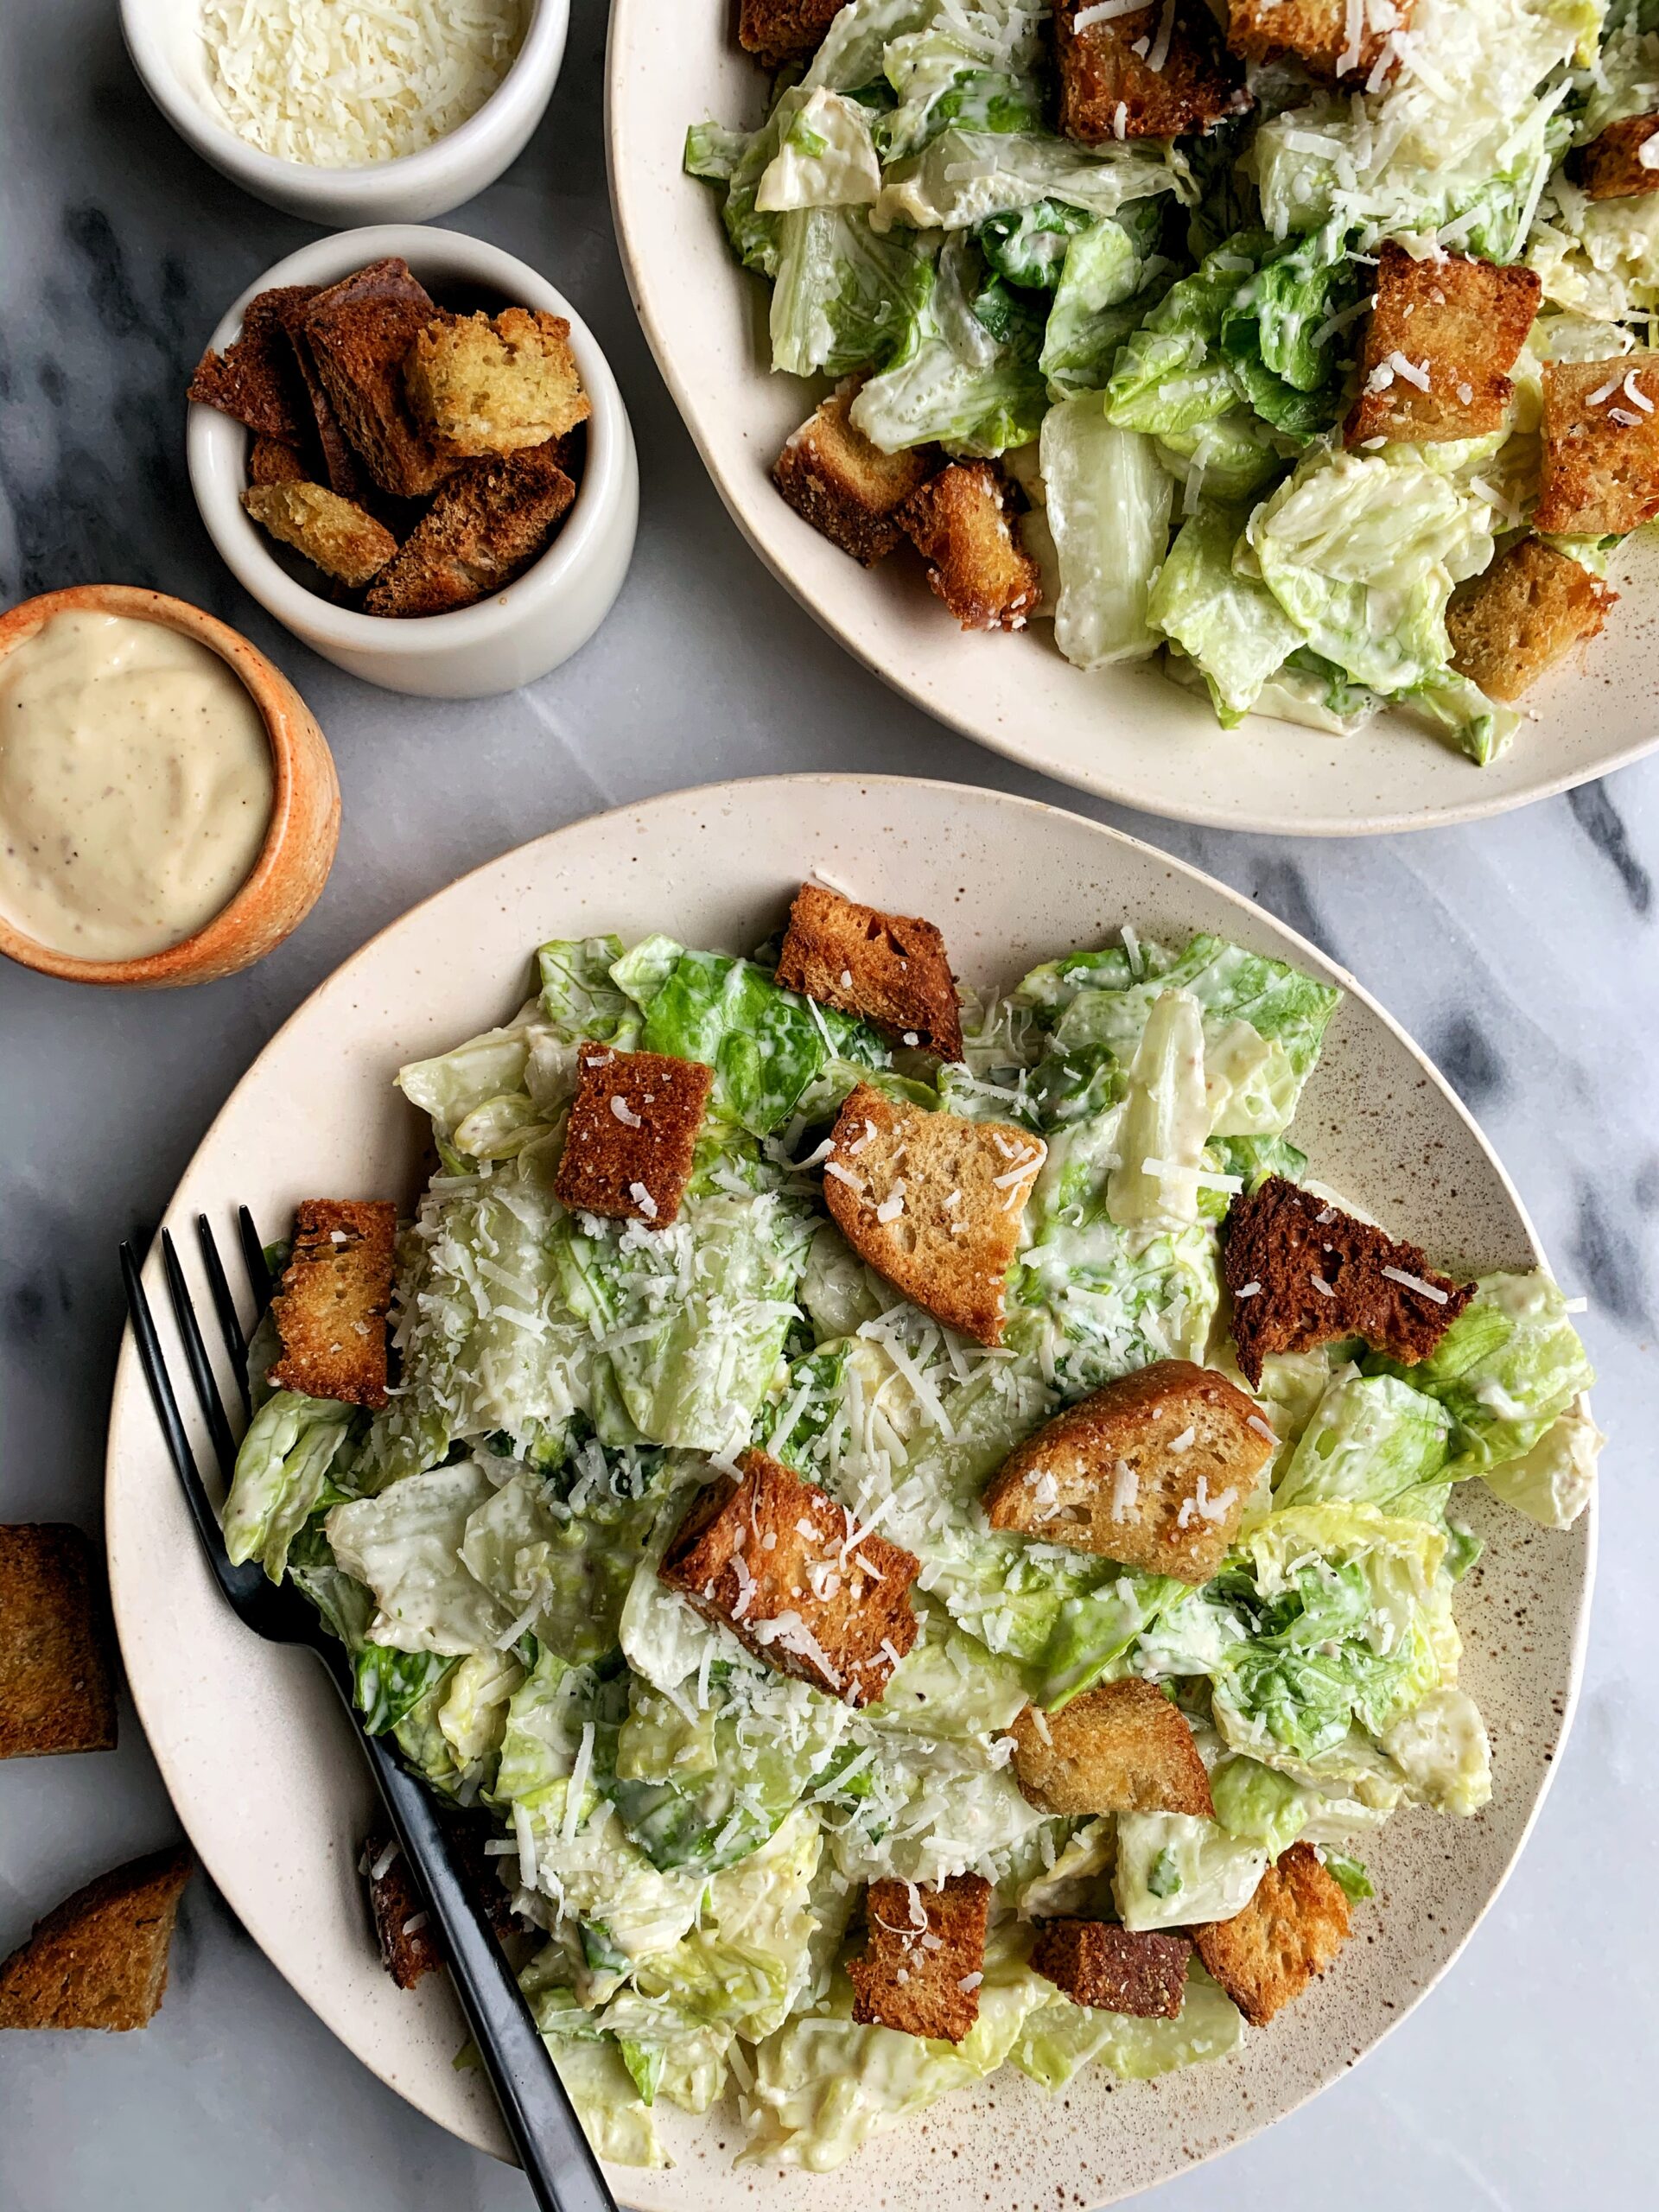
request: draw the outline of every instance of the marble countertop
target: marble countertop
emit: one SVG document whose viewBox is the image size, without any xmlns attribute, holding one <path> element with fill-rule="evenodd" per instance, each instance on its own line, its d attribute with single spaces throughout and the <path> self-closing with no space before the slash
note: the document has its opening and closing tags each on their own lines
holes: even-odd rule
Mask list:
<svg viewBox="0 0 1659 2212">
<path fill-rule="evenodd" d="M 340 855 L 322 901 L 300 933 L 251 974 L 192 992 L 106 996 L 0 967 L 0 1520 L 67 1519 L 99 1528 L 105 1405 L 121 1321 L 116 1241 L 155 1218 L 227 1089 L 302 996 L 371 933 L 463 870 L 552 826 L 652 792 L 736 776 L 830 767 L 934 776 L 1029 793 L 1121 823 L 1258 899 L 1350 968 L 1421 1041 L 1485 1122 L 1570 1289 L 1585 1292 L 1607 1454 L 1600 1578 L 1580 1717 L 1531 1846 L 1456 1971 L 1361 2069 L 1263 2138 L 1158 2194 L 1167 2212 L 1309 2207 L 1621 2210 L 1653 2201 L 1643 2126 L 1659 2034 L 1659 1921 L 1653 1872 L 1659 1768 L 1639 1715 L 1650 1698 L 1659 1509 L 1647 1461 L 1659 1296 L 1658 761 L 1481 827 L 1361 843 L 1315 843 L 1192 830 L 1126 815 L 1028 774 L 931 724 L 840 652 L 760 567 L 719 505 L 633 321 L 603 188 L 601 0 L 575 0 L 569 60 L 548 121 L 506 180 L 448 219 L 539 265 L 575 302 L 608 353 L 634 417 L 645 495 L 637 558 L 609 625 L 576 660 L 526 692 L 464 707 L 410 702 L 365 688 L 313 658 L 241 596 L 204 537 L 182 474 L 182 385 L 226 301 L 313 232 L 243 196 L 191 156 L 152 110 L 124 58 L 112 0 L 7 0 L 0 35 L 0 603 L 72 582 L 118 579 L 181 593 L 244 627 L 294 677 L 331 738 L 345 795 Z M 502 2212 L 530 2204 L 522 2180 L 442 2133 L 372 2078 L 302 2006 L 200 1878 L 186 1897 L 164 2010 L 141 2036 L 0 2036 L 0 2203 L 18 2212 L 297 2212 L 314 2206 Z M 115 1754 L 0 1765 L 0 1956 L 79 1882 L 177 1832 L 130 1703 Z"/>
</svg>

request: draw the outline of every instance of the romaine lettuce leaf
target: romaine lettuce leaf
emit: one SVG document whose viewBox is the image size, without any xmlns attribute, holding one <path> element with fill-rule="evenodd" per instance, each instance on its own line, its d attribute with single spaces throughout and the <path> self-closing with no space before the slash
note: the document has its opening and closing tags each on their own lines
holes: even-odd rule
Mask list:
<svg viewBox="0 0 1659 2212">
<path fill-rule="evenodd" d="M 1233 1837 L 1217 1822 L 1195 1816 L 1166 1813 L 1119 1815 L 1114 1887 L 1123 1926 L 1135 1931 L 1187 1926 L 1200 1921 L 1231 1919 L 1249 1903 L 1269 1862 L 1269 1853 L 1259 1844 Z"/>
<path fill-rule="evenodd" d="M 785 124 L 778 151 L 760 177 L 754 205 L 761 214 L 874 203 L 880 188 L 880 168 L 868 111 L 842 93 L 822 87 L 807 92 Z"/>
<path fill-rule="evenodd" d="M 1047 399 L 1039 362 L 1044 323 L 1039 309 L 986 272 L 979 251 L 963 239 L 947 242 L 896 360 L 865 384 L 850 410 L 852 423 L 880 448 L 891 452 L 938 440 L 962 452 L 994 454 L 1035 438 Z"/>
<path fill-rule="evenodd" d="M 1465 1692 L 1453 1686 L 1433 1690 L 1382 1736 L 1382 1745 L 1404 1774 L 1408 1797 L 1456 1816 L 1471 1816 L 1491 1799 L 1490 1741 L 1478 1709 Z"/>
<path fill-rule="evenodd" d="M 1529 1452 L 1595 1379 L 1587 1356 L 1568 1316 L 1564 1295 L 1548 1276 L 1538 1271 L 1525 1274 L 1496 1274 L 1479 1280 L 1475 1298 L 1452 1325 L 1432 1355 L 1407 1370 L 1376 1357 L 1364 1363 L 1370 1372 L 1397 1373 L 1443 1404 L 1455 1423 L 1453 1477 L 1484 1472 Z"/>
<path fill-rule="evenodd" d="M 355 1409 L 336 1400 L 311 1398 L 289 1390 L 278 1390 L 258 1408 L 238 1450 L 232 1485 L 220 1518 L 227 1555 L 234 1565 L 257 1557 L 270 1581 L 282 1581 L 291 1545 L 323 1497 L 329 1472 L 351 1428 Z"/>
<path fill-rule="evenodd" d="M 508 1613 L 463 1563 L 461 1548 L 468 1521 L 495 1493 L 490 1478 L 478 1460 L 468 1459 L 404 1478 L 375 1497 L 346 1501 L 330 1509 L 324 1526 L 340 1566 L 372 1592 L 378 1611 L 368 1633 L 370 1641 L 404 1651 L 459 1655 L 500 1645 L 511 1624 Z"/>
<path fill-rule="evenodd" d="M 1354 1500 L 1384 1508 L 1400 1493 L 1439 1477 L 1450 1456 L 1451 1419 L 1439 1402 L 1395 1376 L 1363 1376 L 1351 1366 L 1335 1376 L 1300 1438 L 1274 1492 L 1279 1508 L 1329 1501 Z"/>
<path fill-rule="evenodd" d="M 1088 2008 L 1063 1997 L 1039 2006 L 1027 2015 L 1008 2061 L 1050 2092 L 1061 2088 L 1087 2063 L 1099 2063 L 1121 2080 L 1140 2080 L 1230 2055 L 1243 2041 L 1244 2023 L 1234 2005 L 1195 1961 L 1189 1967 L 1181 2012 L 1176 2020 L 1143 2018 Z"/>
<path fill-rule="evenodd" d="M 1068 660 L 1085 671 L 1150 655 L 1158 645 L 1147 618 L 1152 586 L 1166 547 L 1173 487 L 1149 439 L 1107 420 L 1096 397 L 1085 396 L 1060 402 L 1040 418 L 1040 465 L 1062 587 L 1055 613 L 1055 641 Z"/>
<path fill-rule="evenodd" d="M 1529 1450 L 1516 1457 L 1489 1466 L 1484 1471 L 1486 1484 L 1501 1498 L 1543 1527 L 1559 1529 L 1569 1528 L 1586 1507 L 1594 1491 L 1598 1456 L 1605 1440 L 1592 1418 L 1587 1397 L 1581 1392 Z"/>
<path fill-rule="evenodd" d="M 1052 1998 L 1052 1987 L 1026 1964 L 1029 1932 L 1006 1926 L 993 1930 L 987 1944 L 977 2022 L 964 2041 L 954 2045 L 852 2022 L 852 1985 L 838 1974 L 827 1997 L 810 2012 L 793 2018 L 759 2046 L 754 2056 L 755 2086 L 744 2101 L 749 2138 L 740 2163 L 772 2162 L 815 2172 L 832 2171 L 873 2137 L 950 2092 L 993 2074 L 1012 2051 L 1027 2016 Z"/>
<path fill-rule="evenodd" d="M 1302 633 L 1262 582 L 1235 570 L 1232 554 L 1243 530 L 1242 517 L 1224 509 L 1215 509 L 1186 520 L 1175 539 L 1150 597 L 1147 616 L 1152 626 L 1179 646 L 1202 670 L 1222 726 L 1232 727 L 1254 707 L 1269 677 L 1302 642 Z"/>
<path fill-rule="evenodd" d="M 1426 685 L 1446 669 L 1449 657 L 1444 612 L 1455 583 L 1484 570 L 1492 558 L 1492 509 L 1449 474 L 1414 457 L 1410 448 L 1373 454 L 1319 449 L 1251 516 L 1235 563 L 1253 559 L 1263 582 L 1313 649 L 1376 691 L 1392 695 Z"/>
</svg>

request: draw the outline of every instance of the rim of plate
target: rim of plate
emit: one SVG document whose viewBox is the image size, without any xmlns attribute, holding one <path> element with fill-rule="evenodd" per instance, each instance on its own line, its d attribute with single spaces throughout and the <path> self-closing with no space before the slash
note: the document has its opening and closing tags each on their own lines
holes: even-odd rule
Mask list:
<svg viewBox="0 0 1659 2212">
<path fill-rule="evenodd" d="M 1352 749 L 1357 741 L 1248 717 L 1245 728 L 1275 730 L 1286 760 L 1283 782 L 1293 795 L 1281 803 L 1196 800 L 1185 795 L 1178 756 L 1162 782 L 1139 780 L 1090 764 L 1044 740 L 1041 715 L 1032 715 L 1015 730 L 976 710 L 967 680 L 937 689 L 915 671 L 884 661 L 863 620 L 842 618 L 818 599 L 783 538 L 790 525 L 805 529 L 770 488 L 750 494 L 716 459 L 713 397 L 686 373 L 668 308 L 659 297 L 658 259 L 651 240 L 673 229 L 636 150 L 629 78 L 638 54 L 663 45 L 645 0 L 613 0 L 607 59 L 605 97 L 607 166 L 614 226 L 631 298 L 658 367 L 715 490 L 750 548 L 804 611 L 855 659 L 932 718 L 988 749 L 1071 786 L 1160 818 L 1253 833 L 1332 837 L 1393 835 L 1486 820 L 1611 774 L 1659 750 L 1659 698 L 1647 733 L 1573 766 L 1526 776 L 1503 790 L 1491 787 L 1492 771 L 1456 759 L 1471 779 L 1470 796 L 1414 806 L 1376 804 L 1356 812 L 1296 811 L 1295 746 L 1322 742 Z M 1593 695 L 1582 689 L 1554 706 L 1551 719 L 1562 728 L 1594 715 Z M 1548 725 L 1528 721 L 1516 734 L 1514 746 L 1540 747 L 1548 741 Z M 1440 743 L 1413 732 L 1394 734 L 1405 774 L 1413 743 Z M 734 288 L 753 286 L 753 276 L 725 252 L 726 274 Z M 1124 669 L 1098 671 L 1096 682 L 1154 680 L 1143 664 L 1141 680 Z M 1128 724 L 1138 711 L 1133 690 L 1126 690 L 1116 721 Z M 1217 728 L 1205 733 L 1217 745 L 1236 744 L 1238 734 Z M 1649 556 L 1645 582 L 1659 589 L 1659 560 Z M 751 373 L 763 385 L 772 376 L 756 354 Z"/>
<path fill-rule="evenodd" d="M 1411 1037 L 1352 976 L 1293 928 L 1205 872 L 1128 833 L 1036 799 L 937 779 L 808 772 L 737 779 L 664 793 L 573 822 L 496 856 L 430 893 L 374 933 L 318 983 L 263 1046 L 206 1130 L 160 1220 L 144 1264 L 146 1281 L 165 1343 L 177 1346 L 159 1281 L 160 1229 L 167 1227 L 179 1238 L 185 1225 L 185 1195 L 221 1132 L 277 1049 L 318 1011 L 320 1001 L 347 986 L 401 932 L 418 938 L 422 924 L 448 901 L 485 891 L 490 876 L 517 874 L 531 854 L 553 857 L 559 848 L 644 817 L 695 816 L 758 792 L 821 792 L 831 788 L 866 797 L 920 798 L 924 805 L 979 804 L 995 817 L 1051 817 L 1084 830 L 1104 849 L 1128 849 L 1185 887 L 1214 896 L 1279 940 L 1281 947 L 1337 984 L 1402 1048 L 1444 1109 L 1463 1124 L 1495 1179 L 1537 1265 L 1548 1263 L 1520 1193 L 1477 1121 Z M 398 2053 L 361 2040 L 362 2018 L 352 2015 L 342 1986 L 343 1960 L 326 1951 L 303 1955 L 262 1891 L 261 1868 L 200 1847 L 191 1829 L 197 1796 L 180 1777 L 189 1728 L 165 1709 L 179 1698 L 176 1669 L 170 1683 L 152 1675 L 140 1618 L 146 1588 L 137 1563 L 125 1560 L 124 1478 L 136 1452 L 165 1464 L 165 1453 L 128 1324 L 123 1331 L 112 1388 L 105 1483 L 111 1595 L 117 1630 L 139 1721 L 180 1818 L 215 1885 L 267 1958 L 307 2005 L 379 2080 L 459 2138 L 499 2158 L 510 2157 L 498 2114 L 480 2075 L 461 2077 L 475 2085 L 465 2107 L 441 2113 L 400 2069 Z M 1528 1840 L 1557 1772 L 1580 1699 L 1596 1571 L 1599 1503 L 1594 1497 L 1580 1522 L 1584 1560 L 1571 1604 L 1572 1624 L 1566 1679 L 1555 1687 L 1559 1699 L 1531 1801 L 1489 1888 L 1446 1952 L 1383 2018 L 1369 2027 L 1358 2050 L 1333 2048 L 1314 2079 L 1262 2112 L 1255 2100 L 1241 2098 L 1225 2133 L 1195 2147 L 1185 2145 L 1153 2177 L 1141 2176 L 1121 2188 L 1097 2175 L 1089 2202 L 1103 2207 L 1224 2153 L 1300 2108 L 1389 2035 L 1449 1971 L 1497 1899 Z M 619 2202 L 645 2212 L 682 2212 L 716 2204 L 738 2188 L 763 2197 L 788 2196 L 793 2211 L 800 2183 L 814 2184 L 817 2202 L 826 2204 L 835 2176 L 804 2175 L 772 2167 L 747 2169 L 737 2181 L 724 2152 L 715 2173 L 690 2164 L 663 2171 L 607 2165 Z M 890 2204 L 875 2167 L 906 2141 L 909 2132 L 949 2114 L 958 2127 L 982 2128 L 981 2142 L 993 2139 L 995 2125 L 981 2118 L 987 2084 L 956 2094 L 889 2134 L 874 2138 L 840 2171 L 842 2177 L 862 2175 L 871 2192 L 861 2203 Z M 200 1560 L 172 1471 L 167 1466 L 162 1487 L 186 1541 L 181 1572 L 199 1577 L 213 1609 L 221 1604 Z M 305 1700 L 323 1713 L 338 1701 L 307 1653 L 295 1652 L 320 1695 Z M 1165 2083 L 1216 2078 L 1219 2070 L 1195 2066 L 1161 2078 Z M 376 1959 L 372 1973 L 403 2008 L 416 2000 L 394 1988 Z M 715 2123 L 712 2116 L 678 2126 L 685 2143 Z M 442 2003 L 453 2012 L 459 2046 L 461 2015 L 445 1981 Z M 189 1415 L 186 1420 L 205 1469 L 200 1425 Z M 487 1002 L 493 979 L 480 976 L 480 1009 Z M 689 2178 L 694 2194 L 678 2190 L 670 2177 L 677 2171 Z M 368 1770 L 351 1751 L 366 1799 Z M 580 878 L 555 896 L 580 896 Z M 283 1647 L 261 1646 L 271 1656 L 273 1675 Z M 347 1877 L 354 1880 L 355 1845 L 348 1853 Z M 318 1741 L 319 1764 L 327 1764 L 330 1747 Z M 1510 1528 L 1520 1519 L 1499 1507 Z M 1131 2092 L 1157 2084 L 1120 2084 Z M 182 1383 L 182 1370 L 174 1362 L 175 1382 Z M 389 2014 L 407 2025 L 410 2013 Z"/>
</svg>

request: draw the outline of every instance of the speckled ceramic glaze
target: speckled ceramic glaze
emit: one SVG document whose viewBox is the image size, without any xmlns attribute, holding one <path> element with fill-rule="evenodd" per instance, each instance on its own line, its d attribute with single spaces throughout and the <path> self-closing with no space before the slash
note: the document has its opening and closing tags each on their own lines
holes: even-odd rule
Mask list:
<svg viewBox="0 0 1659 2212">
<path fill-rule="evenodd" d="M 546 936 L 671 930 L 688 941 L 742 950 L 777 927 L 802 876 L 822 869 L 865 900 L 936 919 L 964 980 L 1005 986 L 1034 962 L 1133 925 L 1143 938 L 1176 938 L 1207 928 L 1299 963 L 1347 989 L 1295 1128 L 1316 1172 L 1449 1265 L 1526 1268 L 1541 1256 L 1517 1197 L 1473 1122 L 1430 1065 L 1344 973 L 1248 901 L 1150 848 L 1067 813 L 983 791 L 900 779 L 794 777 L 683 792 L 569 826 L 465 877 L 372 940 L 304 1004 L 238 1086 L 184 1177 L 167 1217 L 183 1250 L 198 1211 L 223 1228 L 242 1200 L 271 1236 L 305 1195 L 411 1198 L 425 1126 L 389 1084 L 400 1062 L 440 1051 L 504 1016 L 526 995 L 531 950 Z M 1117 2201 L 1228 2146 L 1294 2108 L 1370 2050 L 1447 1967 L 1497 1893 L 1533 1821 L 1572 1712 L 1592 1572 L 1593 1516 L 1567 1535 L 1542 1533 L 1471 1485 L 1461 1499 L 1489 1548 L 1459 1592 L 1465 1679 L 1492 1726 L 1496 1799 L 1471 1822 L 1404 1812 L 1365 1853 L 1379 1890 L 1337 1965 L 1308 1995 L 1224 2063 L 1128 2086 L 1091 2069 L 1052 2100 L 1010 2070 L 880 2139 L 832 2177 L 729 2167 L 741 2137 L 728 2107 L 701 2121 L 665 2114 L 671 2171 L 612 2173 L 620 2199 L 647 2212 L 723 2212 L 759 2199 L 772 2212 L 1049 2212 Z M 363 2062 L 444 2126 L 497 2152 L 505 2143 L 481 2075 L 454 2070 L 461 2016 L 440 1976 L 406 1996 L 383 1973 L 369 1932 L 355 1861 L 370 1814 L 369 1783 L 346 1722 L 313 1659 L 257 1643 L 220 1604 L 200 1560 L 128 1340 L 114 1389 L 105 1500 L 111 1578 L 124 1660 L 148 1736 L 188 1834 L 236 1912 L 300 1993 Z"/>
<path fill-rule="evenodd" d="M 1622 595 L 1601 637 L 1535 686 L 1509 752 L 1483 770 L 1427 732 L 1391 714 L 1347 739 L 1256 717 L 1224 733 L 1203 697 L 1174 686 L 1147 663 L 1084 674 L 1063 660 L 1045 620 L 1016 636 L 963 634 L 927 589 L 919 562 L 893 556 L 868 572 L 810 527 L 776 493 L 769 472 L 785 440 L 827 388 L 771 371 L 766 283 L 739 267 L 721 231 L 716 191 L 682 172 L 686 128 L 706 119 L 753 126 L 762 118 L 769 78 L 736 44 L 728 7 L 673 10 L 671 37 L 663 0 L 614 0 L 608 52 L 607 120 L 612 203 L 632 297 L 661 370 L 726 505 L 766 565 L 835 638 L 897 690 L 971 739 L 1079 787 L 1166 817 L 1230 828 L 1319 835 L 1370 834 L 1477 818 L 1597 778 L 1659 744 L 1659 544 L 1630 539 L 1610 576 Z"/>
</svg>

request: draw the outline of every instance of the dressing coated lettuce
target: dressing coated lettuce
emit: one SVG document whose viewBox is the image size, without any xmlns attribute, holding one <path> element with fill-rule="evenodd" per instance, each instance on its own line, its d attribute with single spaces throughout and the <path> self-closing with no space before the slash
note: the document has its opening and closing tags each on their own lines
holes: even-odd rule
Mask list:
<svg viewBox="0 0 1659 2212">
<path fill-rule="evenodd" d="M 292 1543 L 324 1497 L 329 1473 L 351 1428 L 354 1409 L 337 1401 L 312 1398 L 282 1389 L 272 1395 L 257 1410 L 238 1448 L 232 1486 L 221 1518 L 227 1556 L 234 1565 L 257 1557 L 272 1582 L 282 1581 Z"/>
</svg>

